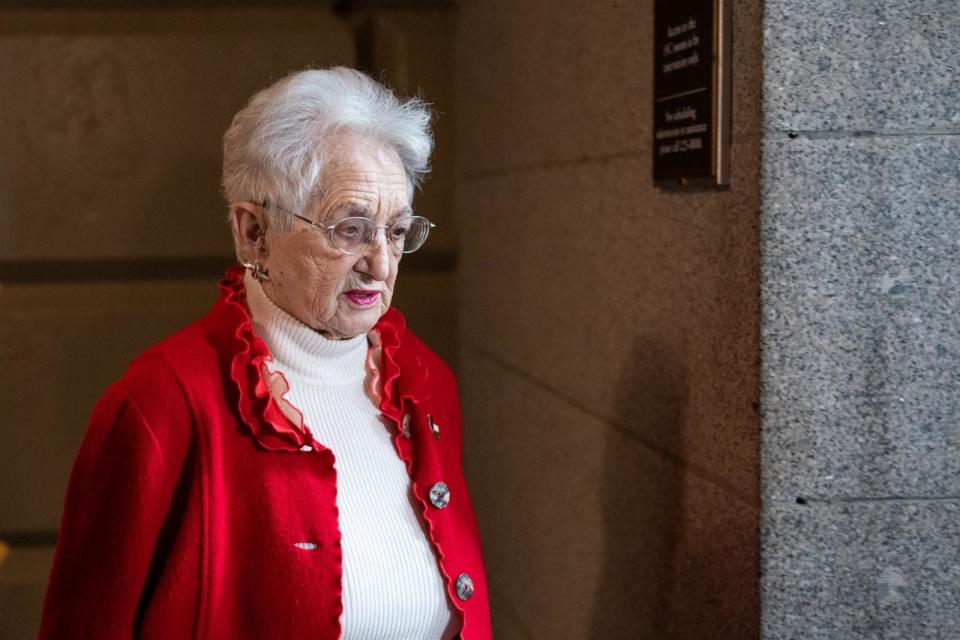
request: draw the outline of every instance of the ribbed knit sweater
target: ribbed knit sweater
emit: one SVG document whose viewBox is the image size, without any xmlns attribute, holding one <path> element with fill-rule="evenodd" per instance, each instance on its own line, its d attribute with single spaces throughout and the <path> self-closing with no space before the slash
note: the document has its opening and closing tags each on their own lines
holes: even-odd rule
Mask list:
<svg viewBox="0 0 960 640">
<path fill-rule="evenodd" d="M 246 275 L 247 300 L 256 332 L 265 341 L 274 359 L 269 369 L 282 372 L 291 388 L 285 397 L 300 410 L 315 439 L 331 449 L 336 458 L 338 506 L 343 558 L 343 640 L 447 640 L 455 636 L 459 623 L 447 598 L 436 558 L 416 508 L 409 476 L 391 441 L 391 436 L 364 387 L 368 343 L 365 335 L 345 340 L 329 340 L 280 309 L 266 296 L 259 282 Z"/>
</svg>

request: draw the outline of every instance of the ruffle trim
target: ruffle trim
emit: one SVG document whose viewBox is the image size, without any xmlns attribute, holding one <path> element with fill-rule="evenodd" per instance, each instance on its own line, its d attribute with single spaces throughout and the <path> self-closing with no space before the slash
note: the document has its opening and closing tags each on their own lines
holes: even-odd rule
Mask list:
<svg viewBox="0 0 960 640">
<path fill-rule="evenodd" d="M 322 448 L 305 424 L 302 412 L 286 399 L 290 384 L 280 371 L 270 371 L 271 354 L 265 342 L 256 334 L 246 302 L 246 293 L 243 282 L 244 267 L 236 266 L 229 269 L 220 283 L 222 322 L 233 329 L 226 332 L 229 344 L 225 345 L 229 354 L 229 375 L 237 390 L 238 410 L 244 426 L 260 447 L 269 451 L 296 451 Z M 370 346 L 367 358 L 367 391 L 384 415 L 393 421 L 395 428 L 399 429 L 406 402 L 419 403 L 431 397 L 427 369 L 419 358 L 407 349 L 401 349 L 401 340 L 406 328 L 403 315 L 391 307 L 368 335 Z"/>
<path fill-rule="evenodd" d="M 405 403 L 418 404 L 430 399 L 431 391 L 427 367 L 412 349 L 401 349 L 401 341 L 406 329 L 405 321 L 401 313 L 391 308 L 383 316 L 371 332 L 376 335 L 370 337 L 371 349 L 368 359 L 369 366 L 375 367 L 380 376 L 370 376 L 375 379 L 374 384 L 379 396 L 378 405 L 383 415 L 394 421 L 395 426 L 399 426 L 405 411 Z"/>
</svg>

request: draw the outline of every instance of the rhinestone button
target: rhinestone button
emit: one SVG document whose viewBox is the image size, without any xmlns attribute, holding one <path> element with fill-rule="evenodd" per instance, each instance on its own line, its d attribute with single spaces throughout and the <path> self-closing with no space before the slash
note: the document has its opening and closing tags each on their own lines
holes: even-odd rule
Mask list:
<svg viewBox="0 0 960 640">
<path fill-rule="evenodd" d="M 410 414 L 404 414 L 401 423 L 401 431 L 404 438 L 410 438 L 411 433 L 410 430 L 410 424 L 411 418 Z"/>
<path fill-rule="evenodd" d="M 428 423 L 432 433 L 437 440 L 440 436 L 440 432 L 439 425 L 433 420 L 432 416 L 428 415 L 427 417 Z"/>
<path fill-rule="evenodd" d="M 308 445 L 304 445 L 300 447 L 300 451 L 303 452 L 309 452 L 313 451 L 313 450 L 312 446 Z"/>
<path fill-rule="evenodd" d="M 465 573 L 461 573 L 456 580 L 456 592 L 459 599 L 466 600 L 470 598 L 474 593 L 474 586 L 472 580 L 469 575 Z"/>
<path fill-rule="evenodd" d="M 448 486 L 442 482 L 437 482 L 430 488 L 429 498 L 434 507 L 441 509 L 446 507 L 450 500 L 450 494 Z"/>
</svg>

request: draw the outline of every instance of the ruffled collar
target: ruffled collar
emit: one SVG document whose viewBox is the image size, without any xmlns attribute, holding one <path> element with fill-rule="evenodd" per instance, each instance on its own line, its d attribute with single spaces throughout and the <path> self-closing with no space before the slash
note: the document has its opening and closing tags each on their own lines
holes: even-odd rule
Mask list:
<svg viewBox="0 0 960 640">
<path fill-rule="evenodd" d="M 289 385 L 281 372 L 270 372 L 268 365 L 272 356 L 266 344 L 256 332 L 247 306 L 243 267 L 236 266 L 229 269 L 219 284 L 221 295 L 209 317 L 209 334 L 220 356 L 221 367 L 231 383 L 229 387 L 244 429 L 252 436 L 258 447 L 270 451 L 306 451 L 323 448 L 305 424 L 302 413 L 285 398 Z M 369 334 L 367 389 L 383 415 L 392 422 L 396 434 L 400 433 L 401 420 L 407 409 L 406 405 L 424 402 L 431 396 L 427 368 L 413 350 L 404 348 L 405 320 L 400 312 L 391 308 L 382 317 Z"/>
</svg>

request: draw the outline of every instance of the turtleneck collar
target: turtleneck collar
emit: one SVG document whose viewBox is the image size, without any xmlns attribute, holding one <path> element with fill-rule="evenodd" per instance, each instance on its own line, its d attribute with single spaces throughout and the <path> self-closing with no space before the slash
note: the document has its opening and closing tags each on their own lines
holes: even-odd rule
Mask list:
<svg viewBox="0 0 960 640">
<path fill-rule="evenodd" d="M 301 380 L 319 384 L 336 384 L 353 383 L 364 380 L 368 342 L 366 334 L 343 340 L 328 339 L 275 305 L 264 292 L 262 285 L 247 272 L 244 276 L 247 303 L 255 331 L 265 342 L 274 361 L 270 368 L 274 370 L 278 369 Z"/>
</svg>

